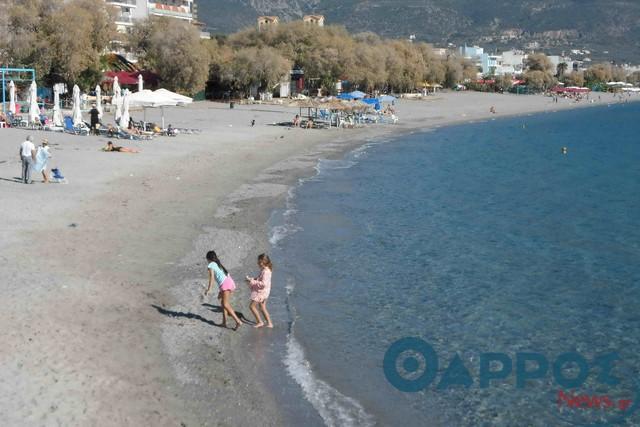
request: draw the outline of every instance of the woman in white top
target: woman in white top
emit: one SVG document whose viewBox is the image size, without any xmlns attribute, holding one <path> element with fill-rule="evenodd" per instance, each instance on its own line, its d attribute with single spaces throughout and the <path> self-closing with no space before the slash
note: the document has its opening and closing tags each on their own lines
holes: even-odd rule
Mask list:
<svg viewBox="0 0 640 427">
<path fill-rule="evenodd" d="M 47 166 L 48 160 L 51 156 L 49 151 L 48 140 L 43 138 L 42 142 L 42 146 L 38 147 L 36 152 L 35 161 L 33 168 L 36 172 L 41 172 L 43 176 L 43 183 L 49 183 L 47 171 Z"/>
</svg>

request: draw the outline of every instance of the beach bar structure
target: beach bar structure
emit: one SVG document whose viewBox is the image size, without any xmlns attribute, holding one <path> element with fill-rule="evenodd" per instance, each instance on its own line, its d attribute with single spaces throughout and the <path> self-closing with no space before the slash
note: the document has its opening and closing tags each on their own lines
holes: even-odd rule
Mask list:
<svg viewBox="0 0 640 427">
<path fill-rule="evenodd" d="M 7 112 L 7 95 L 8 85 L 10 81 L 17 82 L 29 82 L 35 81 L 36 75 L 35 70 L 31 68 L 0 68 L 0 72 L 2 84 L 2 107 L 3 112 Z"/>
</svg>

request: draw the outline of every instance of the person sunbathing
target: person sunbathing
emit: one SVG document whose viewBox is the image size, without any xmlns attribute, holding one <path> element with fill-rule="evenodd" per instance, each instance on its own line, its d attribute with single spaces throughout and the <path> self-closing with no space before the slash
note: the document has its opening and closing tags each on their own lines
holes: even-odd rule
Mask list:
<svg viewBox="0 0 640 427">
<path fill-rule="evenodd" d="M 113 145 L 111 141 L 108 141 L 107 146 L 103 147 L 101 151 L 110 152 L 116 152 L 135 153 L 139 153 L 139 151 L 135 149 L 130 148 L 121 146 L 117 146 Z"/>
</svg>

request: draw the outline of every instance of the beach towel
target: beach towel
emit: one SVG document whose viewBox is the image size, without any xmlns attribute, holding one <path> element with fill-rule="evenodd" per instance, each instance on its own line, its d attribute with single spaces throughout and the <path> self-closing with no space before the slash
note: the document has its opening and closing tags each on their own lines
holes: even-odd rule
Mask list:
<svg viewBox="0 0 640 427">
<path fill-rule="evenodd" d="M 33 166 L 34 171 L 39 173 L 46 169 L 49 156 L 48 147 L 46 148 L 42 147 L 38 147 L 36 154 L 35 162 Z"/>
</svg>

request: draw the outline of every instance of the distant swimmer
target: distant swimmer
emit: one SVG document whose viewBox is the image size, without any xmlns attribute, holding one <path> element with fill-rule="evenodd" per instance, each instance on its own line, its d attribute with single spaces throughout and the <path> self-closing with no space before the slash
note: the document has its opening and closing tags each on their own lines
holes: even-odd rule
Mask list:
<svg viewBox="0 0 640 427">
<path fill-rule="evenodd" d="M 561 152 L 561 153 L 566 155 L 568 152 L 568 148 L 566 147 L 562 147 Z"/>
</svg>

